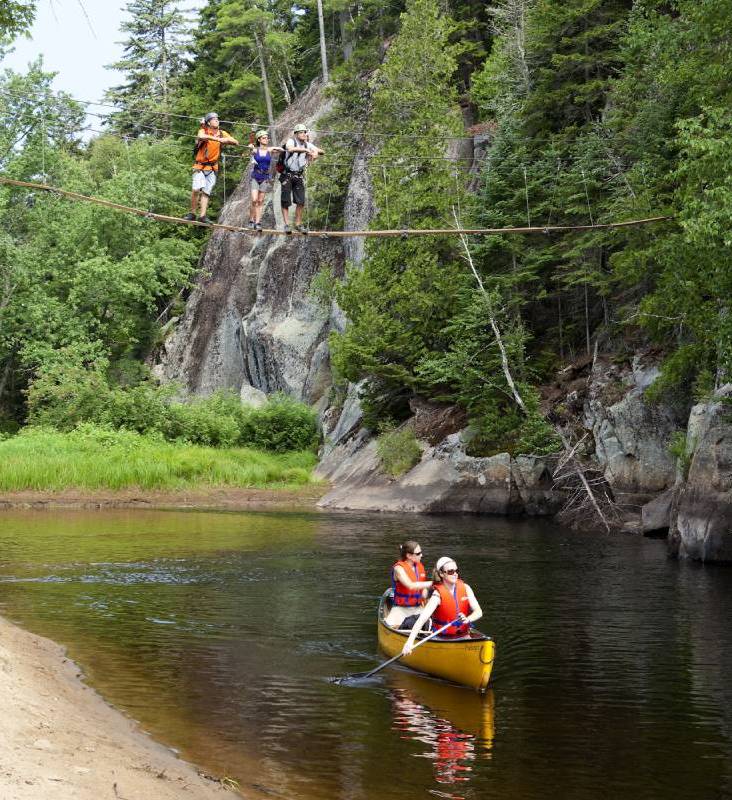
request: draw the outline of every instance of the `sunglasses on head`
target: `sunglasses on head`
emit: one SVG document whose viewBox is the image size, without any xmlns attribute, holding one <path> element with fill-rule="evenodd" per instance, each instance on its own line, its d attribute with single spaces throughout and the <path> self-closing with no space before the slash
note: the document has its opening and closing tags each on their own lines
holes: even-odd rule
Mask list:
<svg viewBox="0 0 732 800">
<path fill-rule="evenodd" d="M 449 575 L 453 575 L 458 574 L 458 569 L 456 568 L 454 569 L 445 569 L 441 570 L 443 574 Z"/>
</svg>

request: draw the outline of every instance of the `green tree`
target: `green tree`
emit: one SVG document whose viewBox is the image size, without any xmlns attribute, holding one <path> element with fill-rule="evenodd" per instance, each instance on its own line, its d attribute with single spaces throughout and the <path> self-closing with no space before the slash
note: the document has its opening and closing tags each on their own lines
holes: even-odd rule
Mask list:
<svg viewBox="0 0 732 800">
<path fill-rule="evenodd" d="M 36 0 L 5 0 L 0 6 L 0 37 L 6 37 L 10 38 L 27 32 L 34 21 L 36 8 Z"/>
<path fill-rule="evenodd" d="M 190 37 L 190 28 L 185 12 L 180 8 L 181 0 L 132 0 L 125 6 L 130 19 L 122 23 L 121 30 L 129 35 L 124 44 L 123 58 L 108 67 L 125 73 L 128 82 L 108 91 L 106 97 L 108 101 L 120 107 L 121 111 L 110 116 L 112 125 L 118 131 L 135 136 L 146 133 L 157 127 L 167 127 L 169 120 L 165 114 L 170 111 L 186 63 L 185 59 Z"/>
<path fill-rule="evenodd" d="M 452 165 L 444 159 L 446 137 L 462 131 L 453 79 L 457 65 L 453 48 L 449 42 L 452 28 L 434 0 L 412 0 L 402 16 L 400 33 L 392 43 L 382 68 L 373 76 L 373 126 L 391 135 L 378 141 L 378 158 L 370 163 L 372 181 L 377 190 L 378 211 L 372 223 L 372 228 L 431 227 L 449 225 L 453 206 L 459 202 Z M 458 290 L 468 277 L 449 241 L 419 238 L 403 241 L 399 239 L 369 240 L 363 269 L 351 267 L 336 298 L 350 320 L 345 332 L 331 338 L 333 361 L 339 373 L 349 380 L 367 379 L 365 402 L 374 416 L 384 413 L 398 418 L 405 416 L 407 397 L 426 389 L 426 382 L 419 372 L 419 364 L 432 353 L 446 348 L 444 328 L 456 309 Z"/>
</svg>

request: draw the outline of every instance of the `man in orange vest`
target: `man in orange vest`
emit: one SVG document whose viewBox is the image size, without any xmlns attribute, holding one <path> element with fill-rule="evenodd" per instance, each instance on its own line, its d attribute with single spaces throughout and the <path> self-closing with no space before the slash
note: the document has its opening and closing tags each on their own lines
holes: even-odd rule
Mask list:
<svg viewBox="0 0 732 800">
<path fill-rule="evenodd" d="M 191 204 L 191 211 L 183 218 L 190 221 L 197 220 L 208 224 L 212 221 L 206 216 L 210 197 L 216 182 L 216 175 L 218 171 L 221 145 L 228 144 L 239 145 L 238 141 L 225 131 L 219 129 L 219 116 L 214 112 L 209 112 L 205 117 L 196 139 L 193 173 Z M 200 210 L 198 218 L 195 214 L 200 205 Z"/>
</svg>

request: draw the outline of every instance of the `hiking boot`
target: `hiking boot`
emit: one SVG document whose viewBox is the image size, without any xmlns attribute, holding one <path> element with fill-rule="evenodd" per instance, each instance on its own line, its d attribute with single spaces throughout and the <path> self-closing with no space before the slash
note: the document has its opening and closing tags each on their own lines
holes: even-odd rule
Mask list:
<svg viewBox="0 0 732 800">
<path fill-rule="evenodd" d="M 297 231 L 304 235 L 308 235 L 309 231 L 309 230 L 306 225 L 299 224 L 301 225 L 296 225 L 295 227 Z"/>
<path fill-rule="evenodd" d="M 195 221 L 196 217 L 195 213 L 191 212 L 190 212 L 181 218 L 184 220 L 189 221 Z"/>
<path fill-rule="evenodd" d="M 211 219 L 204 215 L 205 216 L 202 216 L 198 217 L 197 221 L 208 225 L 213 224 Z"/>
<path fill-rule="evenodd" d="M 248 227 L 251 229 L 255 229 L 256 228 L 256 224 L 254 220 L 250 219 L 248 223 Z"/>
<path fill-rule="evenodd" d="M 255 223 L 254 227 L 256 231 L 260 232 L 262 231 L 262 227 L 261 223 L 257 222 L 258 223 Z"/>
<path fill-rule="evenodd" d="M 287 224 L 285 224 L 283 230 L 285 234 L 291 234 L 292 231 L 289 225 Z"/>
</svg>

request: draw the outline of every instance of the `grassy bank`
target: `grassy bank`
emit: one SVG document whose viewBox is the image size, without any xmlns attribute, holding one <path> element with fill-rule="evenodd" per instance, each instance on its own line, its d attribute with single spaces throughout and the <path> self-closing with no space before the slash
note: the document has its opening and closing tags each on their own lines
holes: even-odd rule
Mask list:
<svg viewBox="0 0 732 800">
<path fill-rule="evenodd" d="M 67 489 L 122 489 L 134 487 L 149 490 L 173 490 L 203 487 L 292 488 L 312 482 L 312 471 L 317 459 L 311 451 L 274 454 L 247 448 L 213 448 L 166 441 L 132 432 L 107 430 L 92 426 L 83 426 L 67 434 L 43 428 L 27 428 L 16 436 L 0 441 L 0 491 L 57 491 Z"/>
</svg>

